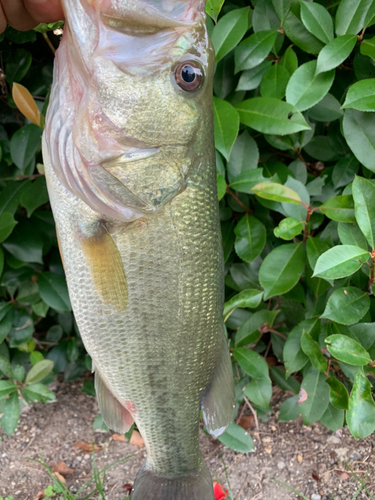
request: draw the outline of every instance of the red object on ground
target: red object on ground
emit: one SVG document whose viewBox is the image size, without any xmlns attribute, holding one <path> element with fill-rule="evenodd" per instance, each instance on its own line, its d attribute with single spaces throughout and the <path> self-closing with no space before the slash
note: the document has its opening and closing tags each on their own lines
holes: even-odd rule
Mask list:
<svg viewBox="0 0 375 500">
<path fill-rule="evenodd" d="M 225 499 L 227 494 L 228 494 L 228 490 L 224 490 L 222 486 L 217 482 L 214 482 L 213 485 L 214 490 L 214 494 L 215 500 L 220 500 Z"/>
</svg>

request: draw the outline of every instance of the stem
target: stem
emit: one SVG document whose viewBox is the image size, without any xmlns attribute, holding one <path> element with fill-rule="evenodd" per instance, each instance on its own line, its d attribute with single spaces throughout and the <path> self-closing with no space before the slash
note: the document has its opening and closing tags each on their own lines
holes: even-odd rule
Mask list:
<svg viewBox="0 0 375 500">
<path fill-rule="evenodd" d="M 269 332 L 273 333 L 281 337 L 286 340 L 287 338 L 288 337 L 275 330 L 271 328 L 269 328 L 268 331 Z"/>
<path fill-rule="evenodd" d="M 251 411 L 254 417 L 256 428 L 256 429 L 259 433 L 259 424 L 257 414 L 253 407 L 252 406 L 250 402 L 246 396 L 244 396 L 244 399 L 247 405 Z"/>
<path fill-rule="evenodd" d="M 373 295 L 372 286 L 375 282 L 375 250 L 374 248 L 370 254 L 371 257 L 370 274 L 368 286 L 370 295 Z"/>
<path fill-rule="evenodd" d="M 307 209 L 307 213 L 305 227 L 304 229 L 303 242 L 307 242 L 306 241 L 309 235 L 308 231 L 308 227 L 311 215 L 312 215 L 312 210 L 310 206 Z"/>
<path fill-rule="evenodd" d="M 243 208 L 247 214 L 250 214 L 254 212 L 246 206 L 238 197 L 230 188 L 227 184 L 226 190 L 227 194 L 231 196 L 241 208 Z"/>
<path fill-rule="evenodd" d="M 55 55 L 56 50 L 53 45 L 48 36 L 47 33 L 44 33 L 42 34 L 47 44 L 51 50 L 54 55 Z"/>
</svg>

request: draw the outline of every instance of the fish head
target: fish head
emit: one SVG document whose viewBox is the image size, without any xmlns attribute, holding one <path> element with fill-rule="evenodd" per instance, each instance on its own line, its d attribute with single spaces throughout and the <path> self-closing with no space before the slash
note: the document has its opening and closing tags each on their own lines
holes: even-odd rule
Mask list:
<svg viewBox="0 0 375 500">
<path fill-rule="evenodd" d="M 91 208 L 98 209 L 96 199 L 101 200 L 101 212 L 106 214 L 105 206 L 111 205 L 111 217 L 115 208 L 123 220 L 126 209 L 132 211 L 131 219 L 156 213 L 169 201 L 185 189 L 191 175 L 199 168 L 207 168 L 207 157 L 212 164 L 213 143 L 212 90 L 214 55 L 205 24 L 204 3 L 200 0 L 81 0 L 82 19 L 70 9 L 66 10 L 69 28 L 64 42 L 69 50 L 67 56 L 74 91 L 71 96 L 75 116 L 72 122 L 72 140 L 76 151 L 73 177 L 79 176 L 79 197 L 85 191 L 84 198 Z M 89 18 L 93 28 L 87 32 L 87 43 L 78 43 L 74 35 L 78 29 L 82 38 Z M 64 0 L 67 5 L 74 0 Z M 96 40 L 91 39 L 94 30 Z M 77 22 L 85 23 L 80 27 Z"/>
</svg>

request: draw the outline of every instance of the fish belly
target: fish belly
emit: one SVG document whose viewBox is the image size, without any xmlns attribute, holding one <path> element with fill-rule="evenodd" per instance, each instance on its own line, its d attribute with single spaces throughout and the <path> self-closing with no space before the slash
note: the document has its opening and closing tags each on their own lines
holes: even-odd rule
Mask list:
<svg viewBox="0 0 375 500">
<path fill-rule="evenodd" d="M 49 163 L 49 159 L 45 158 L 47 182 L 56 223 L 73 310 L 85 347 L 92 358 L 96 373 L 116 399 L 130 412 L 142 434 L 148 451 L 148 465 L 155 473 L 168 477 L 187 475 L 202 468 L 202 461 L 198 441 L 200 404 L 220 361 L 225 343 L 222 317 L 223 295 L 223 264 L 214 170 L 203 164 L 196 174 L 191 175 L 185 190 L 164 206 L 158 214 L 127 223 L 105 220 L 105 227 L 114 245 L 100 247 L 88 252 L 85 234 L 102 223 L 101 217 L 68 191 L 58 180 Z M 112 272 L 113 260 L 112 250 L 119 253 L 126 290 L 122 297 L 116 280 L 118 275 Z M 105 291 L 93 274 L 93 266 L 101 270 Z"/>
</svg>

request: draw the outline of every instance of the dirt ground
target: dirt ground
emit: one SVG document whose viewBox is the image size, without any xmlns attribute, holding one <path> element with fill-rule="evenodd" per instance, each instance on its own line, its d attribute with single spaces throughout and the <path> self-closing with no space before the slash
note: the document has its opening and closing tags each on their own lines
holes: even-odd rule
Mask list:
<svg viewBox="0 0 375 500">
<path fill-rule="evenodd" d="M 373 437 L 362 440 L 354 440 L 346 429 L 341 433 L 333 433 L 319 424 L 305 427 L 300 420 L 290 423 L 277 422 L 277 415 L 280 404 L 287 396 L 275 387 L 272 403 L 274 411 L 268 422 L 259 422 L 259 432 L 254 428 L 249 429 L 256 446 L 255 453 L 242 454 L 231 451 L 201 432 L 201 446 L 205 460 L 213 476 L 228 488 L 224 469 L 225 465 L 234 500 L 284 500 L 298 498 L 296 494 L 274 481 L 280 481 L 293 487 L 312 500 L 345 500 L 370 498 L 362 488 L 358 478 L 366 482 L 368 488 L 373 494 L 375 489 L 375 460 L 373 452 L 375 441 Z M 128 455 L 133 456 L 108 471 L 105 486 L 106 500 L 118 500 L 126 498 L 127 492 L 124 485 L 133 483 L 137 472 L 145 457 L 144 449 L 125 443 L 113 440 L 111 432 L 95 432 L 91 425 L 98 413 L 96 399 L 81 392 L 83 380 L 68 384 L 60 382 L 53 384 L 58 402 L 50 404 L 38 404 L 24 409 L 16 433 L 10 438 L 0 431 L 0 496 L 12 495 L 15 500 L 33 500 L 38 492 L 49 485 L 51 481 L 42 466 L 26 459 L 38 459 L 40 455 L 50 467 L 61 461 L 75 471 L 67 477 L 67 485 L 74 494 L 92 475 L 92 461 L 90 453 L 81 453 L 79 448 L 73 446 L 76 441 L 93 442 L 102 448 L 95 454 L 99 470 Z"/>
</svg>

